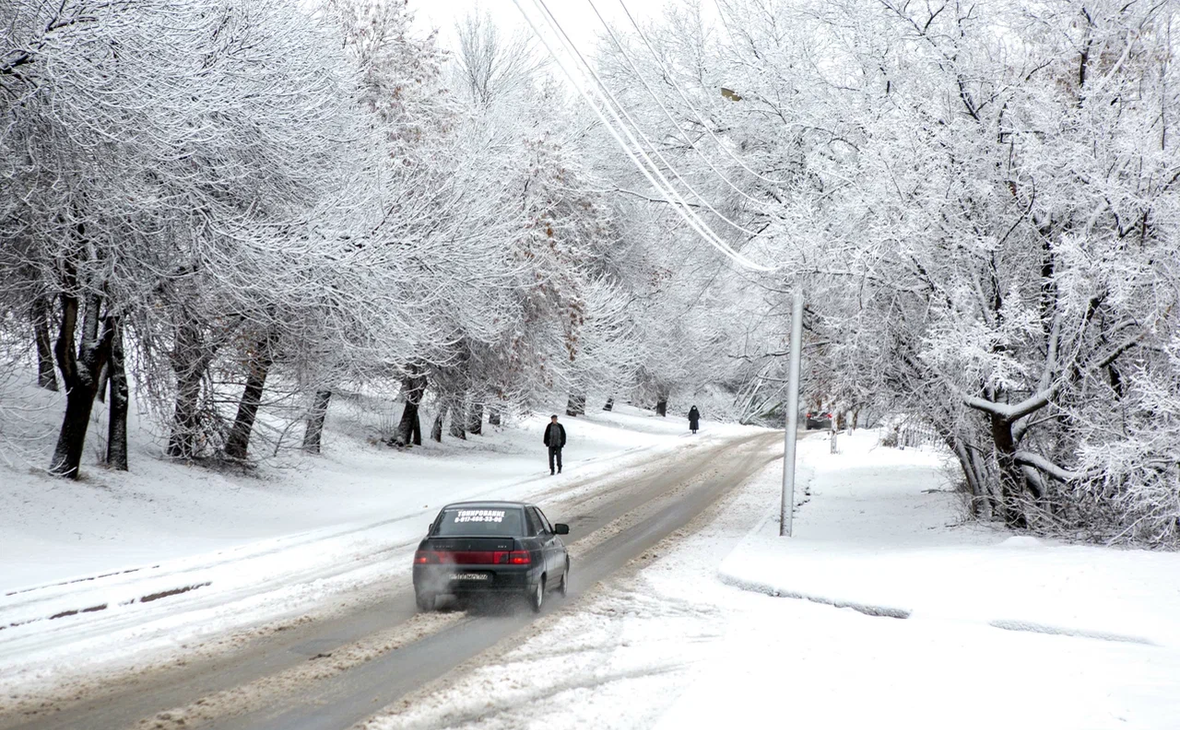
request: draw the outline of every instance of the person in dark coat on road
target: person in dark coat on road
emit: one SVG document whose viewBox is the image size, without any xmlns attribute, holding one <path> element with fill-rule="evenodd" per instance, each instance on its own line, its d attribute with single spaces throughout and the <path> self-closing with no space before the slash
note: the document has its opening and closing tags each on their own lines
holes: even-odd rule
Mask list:
<svg viewBox="0 0 1180 730">
<path fill-rule="evenodd" d="M 695 405 L 693 405 L 688 413 L 689 425 L 690 429 L 693 434 L 697 433 L 699 426 L 700 413 Z"/>
<path fill-rule="evenodd" d="M 543 440 L 544 445 L 548 447 L 550 474 L 554 474 L 556 465 L 556 473 L 560 473 L 562 469 L 562 459 L 561 452 L 566 442 L 566 434 L 563 425 L 558 422 L 558 415 L 552 415 L 550 424 L 546 427 Z"/>
</svg>

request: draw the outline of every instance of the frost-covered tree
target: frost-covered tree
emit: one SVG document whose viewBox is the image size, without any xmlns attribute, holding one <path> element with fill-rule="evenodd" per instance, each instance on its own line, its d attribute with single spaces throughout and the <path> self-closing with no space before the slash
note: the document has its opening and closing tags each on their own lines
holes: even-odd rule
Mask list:
<svg viewBox="0 0 1180 730">
<path fill-rule="evenodd" d="M 801 11 L 735 3 L 731 8 L 743 42 L 732 45 L 733 55 L 759 71 L 741 75 L 741 102 L 766 119 L 805 120 L 816 133 L 777 153 L 804 164 L 777 232 L 783 241 L 805 239 L 822 245 L 794 244 L 788 257 L 812 295 L 813 324 L 829 344 L 819 353 L 843 398 L 876 392 L 878 399 L 932 421 L 959 458 L 977 509 L 1014 524 L 1114 531 L 1154 540 L 1175 538 L 1177 474 L 1151 458 L 1168 423 L 1138 392 L 1151 381 L 1156 396 L 1173 375 L 1166 353 L 1175 310 L 1175 273 L 1168 252 L 1176 247 L 1174 175 L 1167 119 L 1176 102 L 1167 30 L 1175 12 L 1165 6 L 1073 3 L 914 6 L 909 4 L 846 2 Z M 803 28 L 813 47 L 784 47 L 773 28 Z M 752 114 L 744 124 L 750 137 L 762 126 Z M 823 50 L 824 64 L 805 62 L 815 49 Z M 1134 466 L 1124 458 L 1131 452 L 1146 457 Z"/>
<path fill-rule="evenodd" d="M 174 393 L 172 454 L 194 455 L 201 416 L 200 394 L 212 360 L 229 347 L 257 378 L 275 355 L 270 345 L 299 314 L 285 305 L 307 293 L 315 239 L 309 222 L 344 204 L 356 173 L 342 164 L 365 128 L 357 123 L 349 73 L 332 52 L 332 43 L 311 17 L 286 3 L 258 1 L 244 5 L 211 1 L 177 6 L 171 3 L 18 3 L 9 5 L 3 80 L 5 93 L 4 159 L 15 162 L 5 170 L 4 279 L 14 291 L 57 299 L 57 361 L 66 383 L 67 409 L 52 471 L 76 477 L 91 404 L 126 326 L 146 368 L 140 380 L 163 400 Z M 245 447 L 253 395 L 241 402 L 236 443 Z"/>
</svg>

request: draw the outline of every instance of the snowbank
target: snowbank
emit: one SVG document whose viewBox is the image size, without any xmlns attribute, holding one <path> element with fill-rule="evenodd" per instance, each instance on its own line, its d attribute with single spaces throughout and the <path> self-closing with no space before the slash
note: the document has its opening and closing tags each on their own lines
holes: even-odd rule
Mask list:
<svg viewBox="0 0 1180 730">
<path fill-rule="evenodd" d="M 1180 647 L 1180 554 L 1060 544 L 960 522 L 961 501 L 951 493 L 948 478 L 954 466 L 936 453 L 915 449 L 899 450 L 877 446 L 877 432 L 864 430 L 839 437 L 839 454 L 831 455 L 826 436 L 813 436 L 800 443 L 799 456 L 810 490 L 796 513 L 793 538 L 778 538 L 777 514 L 751 533 L 718 569 L 724 582 L 773 595 L 801 598 L 887 616 L 983 623 L 1004 629 L 1027 630 Z"/>
</svg>

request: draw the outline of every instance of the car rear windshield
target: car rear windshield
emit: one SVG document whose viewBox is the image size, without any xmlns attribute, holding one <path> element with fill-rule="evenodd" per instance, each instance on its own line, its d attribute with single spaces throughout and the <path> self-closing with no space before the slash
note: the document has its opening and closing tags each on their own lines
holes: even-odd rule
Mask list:
<svg viewBox="0 0 1180 730">
<path fill-rule="evenodd" d="M 439 536 L 523 536 L 523 512 L 518 508 L 456 508 L 443 510 L 432 535 Z"/>
</svg>

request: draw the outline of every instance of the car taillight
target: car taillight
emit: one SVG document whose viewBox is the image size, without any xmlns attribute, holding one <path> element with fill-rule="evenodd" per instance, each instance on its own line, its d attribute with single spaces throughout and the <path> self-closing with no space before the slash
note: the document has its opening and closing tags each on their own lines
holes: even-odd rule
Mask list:
<svg viewBox="0 0 1180 730">
<path fill-rule="evenodd" d="M 419 550 L 415 552 L 414 564 L 433 564 L 441 562 L 436 552 Z"/>
<path fill-rule="evenodd" d="M 527 551 L 507 551 L 503 552 L 496 552 L 496 564 L 507 564 L 522 565 L 531 564 L 531 554 Z"/>
</svg>

